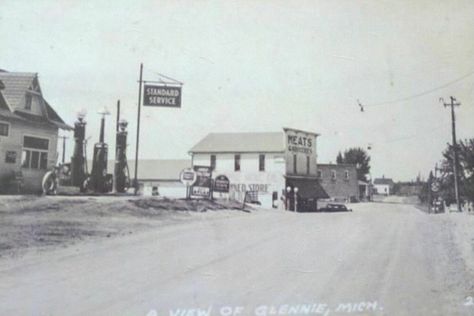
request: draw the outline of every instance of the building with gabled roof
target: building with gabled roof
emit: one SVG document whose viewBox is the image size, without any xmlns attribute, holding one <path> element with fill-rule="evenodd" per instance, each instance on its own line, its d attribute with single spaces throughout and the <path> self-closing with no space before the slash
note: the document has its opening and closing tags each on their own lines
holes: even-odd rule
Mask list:
<svg viewBox="0 0 474 316">
<path fill-rule="evenodd" d="M 190 153 L 231 153 L 235 152 L 248 153 L 258 153 L 262 152 L 283 153 L 285 150 L 285 143 L 284 134 L 281 132 L 262 132 L 258 133 L 211 133 L 206 136 L 194 146 L 191 148 Z"/>
<path fill-rule="evenodd" d="M 282 132 L 248 133 L 210 133 L 189 150 L 193 167 L 207 166 L 211 169 L 213 178 L 222 175 L 227 177 L 230 182 L 229 198 L 243 201 L 248 191 L 257 195 L 258 202 L 262 205 L 268 207 L 277 207 L 301 211 L 315 211 L 317 207 L 317 199 L 329 197 L 319 183 L 317 176 L 317 161 L 316 142 L 319 134 L 290 128 L 283 128 Z M 194 194 L 208 194 L 200 188 Z M 193 195 L 193 187 L 190 194 Z"/>
<path fill-rule="evenodd" d="M 17 192 L 22 182 L 21 189 L 25 192 L 35 192 L 40 191 L 42 178 L 46 171 L 54 166 L 57 160 L 57 142 L 59 129 L 67 130 L 71 129 L 44 98 L 40 86 L 37 73 L 21 72 L 11 72 L 0 70 L 0 192 Z"/>
<path fill-rule="evenodd" d="M 376 194 L 389 195 L 393 194 L 394 182 L 391 178 L 385 178 L 385 176 L 382 176 L 382 178 L 378 178 L 374 179 L 373 183 L 374 193 Z"/>
</svg>

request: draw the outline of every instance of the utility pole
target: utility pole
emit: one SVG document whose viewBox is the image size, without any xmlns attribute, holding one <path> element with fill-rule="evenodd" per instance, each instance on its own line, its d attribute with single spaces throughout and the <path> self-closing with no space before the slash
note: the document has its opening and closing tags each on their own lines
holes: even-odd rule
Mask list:
<svg viewBox="0 0 474 316">
<path fill-rule="evenodd" d="M 451 106 L 452 135 L 453 151 L 453 164 L 454 182 L 455 196 L 458 212 L 461 212 L 460 200 L 459 195 L 459 189 L 458 166 L 458 154 L 456 136 L 455 114 L 454 109 L 455 106 L 459 106 L 462 104 L 456 100 L 453 96 L 450 96 L 450 103 L 445 103 L 443 98 L 440 98 L 445 107 Z"/>
</svg>

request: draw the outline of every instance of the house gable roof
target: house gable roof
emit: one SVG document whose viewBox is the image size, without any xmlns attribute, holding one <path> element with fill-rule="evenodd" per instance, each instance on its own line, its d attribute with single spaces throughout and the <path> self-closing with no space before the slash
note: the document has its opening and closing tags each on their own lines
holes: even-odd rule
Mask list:
<svg viewBox="0 0 474 316">
<path fill-rule="evenodd" d="M 394 183 L 392 179 L 390 178 L 377 178 L 373 180 L 374 185 L 393 185 Z"/>
<path fill-rule="evenodd" d="M 44 99 L 42 96 L 36 73 L 22 72 L 14 72 L 0 71 L 0 80 L 2 83 L 4 88 L 0 90 L 0 110 L 2 110 L 2 116 L 27 121 L 51 125 L 68 130 L 73 128 L 66 124 L 61 118 Z M 43 115 L 32 114 L 22 111 L 17 111 L 22 109 L 25 101 L 25 96 L 28 91 L 41 95 L 42 105 L 41 111 Z"/>
<path fill-rule="evenodd" d="M 25 92 L 28 90 L 37 74 L 36 73 L 16 72 L 0 72 L 0 79 L 3 83 L 5 87 L 2 91 L 2 93 L 11 108 L 9 109 L 13 111 L 20 107 L 25 97 Z"/>
<path fill-rule="evenodd" d="M 262 133 L 210 133 L 195 145 L 189 152 L 192 153 L 253 153 L 276 152 L 284 152 L 285 148 L 284 136 L 284 132 L 264 132 Z"/>
</svg>

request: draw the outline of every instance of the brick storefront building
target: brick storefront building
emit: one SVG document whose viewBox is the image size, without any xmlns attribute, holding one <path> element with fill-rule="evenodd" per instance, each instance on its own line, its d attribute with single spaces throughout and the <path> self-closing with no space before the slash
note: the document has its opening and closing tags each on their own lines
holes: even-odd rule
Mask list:
<svg viewBox="0 0 474 316">
<path fill-rule="evenodd" d="M 356 201 L 360 200 L 359 182 L 357 176 L 356 166 L 348 164 L 318 164 L 318 176 L 321 185 L 326 192 L 331 198 L 340 200 L 351 201 Z"/>
</svg>

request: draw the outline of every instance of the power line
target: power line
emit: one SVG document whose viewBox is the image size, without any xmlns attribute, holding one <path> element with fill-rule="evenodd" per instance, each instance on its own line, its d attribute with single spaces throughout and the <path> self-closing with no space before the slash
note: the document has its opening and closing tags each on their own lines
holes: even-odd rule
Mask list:
<svg viewBox="0 0 474 316">
<path fill-rule="evenodd" d="M 434 88 L 415 94 L 397 99 L 377 103 L 367 104 L 361 104 L 357 99 L 358 106 L 361 108 L 362 112 L 364 107 L 369 107 L 385 105 L 397 103 L 406 101 L 410 100 L 429 94 L 445 88 L 461 81 L 473 75 L 474 74 L 474 70 L 460 77 L 448 82 Z"/>
</svg>

